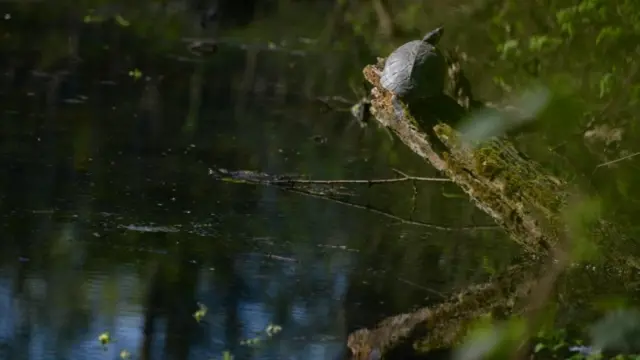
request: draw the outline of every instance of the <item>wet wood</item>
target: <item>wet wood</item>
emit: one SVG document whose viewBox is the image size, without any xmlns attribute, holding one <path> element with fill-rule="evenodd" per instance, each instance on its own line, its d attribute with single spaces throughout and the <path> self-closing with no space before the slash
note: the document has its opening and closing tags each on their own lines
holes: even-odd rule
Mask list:
<svg viewBox="0 0 640 360">
<path fill-rule="evenodd" d="M 404 144 L 460 187 L 477 207 L 486 213 L 525 250 L 527 261 L 509 269 L 485 284 L 472 286 L 437 306 L 387 318 L 371 329 L 361 329 L 349 335 L 348 344 L 354 359 L 371 359 L 381 356 L 388 359 L 405 358 L 434 349 L 453 346 L 466 332 L 471 321 L 487 314 L 495 314 L 497 309 L 506 316 L 526 310 L 526 306 L 518 306 L 539 280 L 545 268 L 542 264 L 554 259 L 554 250 L 567 245 L 568 232 L 563 212 L 581 192 L 567 181 L 550 175 L 543 167 L 523 154 L 506 138 L 496 138 L 473 148 L 460 141 L 460 135 L 450 125 L 455 124 L 473 109 L 487 107 L 473 98 L 470 85 L 463 72 L 459 56 L 451 52 L 449 59 L 448 93 L 434 103 L 408 104 L 404 115 L 394 111 L 391 101 L 391 94 L 380 86 L 379 77 L 384 59 L 365 67 L 363 73 L 366 80 L 374 86 L 371 92 L 371 113 L 378 123 L 392 131 Z M 600 219 L 588 228 L 596 246 L 601 247 L 606 270 L 617 281 L 625 283 L 634 278 L 640 263 L 629 248 L 629 242 L 615 225 Z M 492 107 L 492 111 L 508 111 Z M 458 105 L 441 106 L 448 102 Z M 580 299 L 580 295 L 575 297 L 574 303 Z M 622 241 L 611 241 L 612 237 Z"/>
</svg>

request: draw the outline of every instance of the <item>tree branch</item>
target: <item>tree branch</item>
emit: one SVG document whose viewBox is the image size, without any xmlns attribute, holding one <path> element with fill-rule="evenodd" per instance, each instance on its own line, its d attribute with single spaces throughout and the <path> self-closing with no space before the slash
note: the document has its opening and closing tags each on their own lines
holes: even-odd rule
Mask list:
<svg viewBox="0 0 640 360">
<path fill-rule="evenodd" d="M 440 178 L 417 177 L 408 175 L 396 169 L 392 170 L 403 177 L 390 179 L 362 180 L 311 180 L 291 178 L 282 179 L 272 175 L 263 173 L 248 171 L 230 171 L 223 169 L 209 169 L 209 174 L 222 181 L 273 186 L 282 190 L 335 202 L 347 206 L 375 213 L 397 221 L 402 224 L 420 226 L 440 231 L 463 231 L 496 230 L 501 228 L 495 225 L 485 225 L 453 227 L 438 225 L 404 218 L 374 207 L 369 205 L 363 205 L 343 200 L 337 198 L 311 189 L 297 188 L 292 185 L 298 184 L 343 184 L 347 183 L 364 184 L 370 185 L 384 183 L 393 183 L 407 181 L 426 181 L 447 182 L 451 180 Z M 414 194 L 418 191 L 414 188 Z"/>
<path fill-rule="evenodd" d="M 317 194 L 307 191 L 298 189 L 276 186 L 279 188 L 288 191 L 304 195 L 327 200 L 351 207 L 368 211 L 397 221 L 402 224 L 419 226 L 441 231 L 467 231 L 490 230 L 498 230 L 502 228 L 495 225 L 478 225 L 453 227 L 438 225 L 414 220 L 406 219 L 388 212 L 369 205 L 362 205 L 324 195 Z"/>
</svg>

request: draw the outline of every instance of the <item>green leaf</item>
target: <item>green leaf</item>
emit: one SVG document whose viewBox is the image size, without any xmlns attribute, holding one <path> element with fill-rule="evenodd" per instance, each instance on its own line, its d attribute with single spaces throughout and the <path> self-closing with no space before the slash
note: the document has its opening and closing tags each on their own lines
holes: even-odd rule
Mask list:
<svg viewBox="0 0 640 360">
<path fill-rule="evenodd" d="M 121 26 L 124 27 L 128 27 L 130 24 L 130 22 L 125 19 L 120 15 L 116 15 L 115 18 L 116 23 Z"/>
<path fill-rule="evenodd" d="M 555 48 L 561 44 L 562 40 L 555 38 L 551 38 L 545 35 L 533 35 L 529 40 L 529 50 L 538 52 L 546 48 Z"/>
<path fill-rule="evenodd" d="M 515 55 L 519 54 L 519 40 L 515 39 L 511 39 L 506 41 L 502 44 L 498 46 L 498 50 L 501 54 L 502 59 L 503 59 L 507 58 L 511 53 L 517 54 Z"/>
<path fill-rule="evenodd" d="M 612 73 L 606 73 L 601 79 L 599 84 L 600 90 L 600 92 L 599 97 L 602 98 L 611 92 L 612 87 L 614 78 Z"/>
<path fill-rule="evenodd" d="M 571 22 L 575 17 L 575 15 L 577 12 L 577 8 L 575 7 L 570 7 L 558 11 L 557 13 L 556 11 L 556 22 L 561 25 L 564 24 Z"/>
<path fill-rule="evenodd" d="M 620 37 L 622 33 L 622 29 L 618 27 L 614 27 L 608 26 L 601 29 L 596 39 L 596 45 L 598 45 L 603 41 L 608 40 L 610 41 L 618 39 Z"/>
</svg>

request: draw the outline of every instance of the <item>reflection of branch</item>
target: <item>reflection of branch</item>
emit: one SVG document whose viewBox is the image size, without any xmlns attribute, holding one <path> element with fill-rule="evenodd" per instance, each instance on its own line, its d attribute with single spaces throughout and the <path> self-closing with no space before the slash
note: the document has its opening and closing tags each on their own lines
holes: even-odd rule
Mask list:
<svg viewBox="0 0 640 360">
<path fill-rule="evenodd" d="M 417 202 L 418 190 L 416 184 L 416 180 L 415 180 L 413 181 L 412 182 L 412 191 L 413 189 L 412 198 L 412 206 L 411 211 L 409 217 L 411 221 L 412 218 L 414 213 L 415 213 L 417 206 Z M 412 177 L 396 169 L 393 169 L 393 171 L 401 175 L 406 178 L 410 178 Z M 442 180 L 447 180 L 451 181 L 448 179 L 444 179 Z"/>
<path fill-rule="evenodd" d="M 339 199 L 329 196 L 316 194 L 310 191 L 284 187 L 274 184 L 278 188 L 283 190 L 321 199 L 327 200 L 351 207 L 364 210 L 384 216 L 388 218 L 396 220 L 402 224 L 420 226 L 442 231 L 464 231 L 487 230 L 491 230 L 500 229 L 500 227 L 495 225 L 471 226 L 450 227 L 427 223 L 420 221 L 406 219 L 388 212 L 369 205 L 362 205 Z"/>
<path fill-rule="evenodd" d="M 316 97 L 316 99 L 322 106 L 324 111 L 328 111 L 343 112 L 350 111 L 355 102 L 350 101 L 340 96 L 331 96 L 329 97 Z M 345 105 L 344 107 L 339 106 L 336 104 L 332 104 L 332 102 L 339 103 Z"/>
</svg>

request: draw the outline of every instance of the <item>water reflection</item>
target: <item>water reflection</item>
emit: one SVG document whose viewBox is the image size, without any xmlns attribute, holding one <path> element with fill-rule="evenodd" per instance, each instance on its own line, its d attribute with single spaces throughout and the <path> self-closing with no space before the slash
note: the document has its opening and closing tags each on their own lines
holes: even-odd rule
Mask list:
<svg viewBox="0 0 640 360">
<path fill-rule="evenodd" d="M 439 301 L 444 293 L 487 275 L 488 253 L 507 259 L 511 251 L 495 232 L 443 231 L 410 226 L 368 211 L 270 188 L 213 181 L 208 172 L 209 167 L 258 170 L 276 174 L 291 172 L 332 179 L 389 177 L 391 167 L 430 176 L 423 163 L 401 144 L 391 142 L 386 133 L 353 125 L 349 113 L 322 113 L 313 96 L 337 91 L 347 72 L 357 72 L 348 53 L 327 58 L 287 58 L 288 54 L 254 52 L 220 46 L 217 57 L 207 64 L 182 62 L 146 49 L 147 43 L 119 31 L 78 33 L 77 51 L 83 62 L 60 61 L 46 69 L 39 69 L 32 53 L 14 54 L 4 68 L 0 153 L 0 224 L 3 228 L 0 255 L 0 358 L 37 360 L 117 358 L 125 349 L 138 359 L 218 359 L 226 349 L 238 359 L 332 359 L 342 350 L 347 333 L 359 327 L 371 325 L 382 317 Z M 354 200 L 433 223 L 471 225 L 481 217 L 468 202 L 442 198 L 446 185 L 427 185 L 418 190 L 402 185 L 354 189 Z M 251 347 L 242 341 L 264 335 L 265 328 L 271 323 L 282 326 L 282 332 Z M 108 331 L 114 341 L 104 349 L 99 343 L 98 335 Z M 318 60 L 333 65 L 332 76 L 317 71 Z M 193 316 L 200 302 L 209 309 L 199 323 Z M 134 66 L 145 72 L 139 80 L 130 76 Z M 109 43 L 109 49 L 95 50 L 94 43 Z"/>
<path fill-rule="evenodd" d="M 210 358 L 230 349 L 240 358 L 327 358 L 340 349 L 345 332 L 341 308 L 347 285 L 346 274 L 350 267 L 352 252 L 327 247 L 314 249 L 286 250 L 267 238 L 252 239 L 230 238 L 226 240 L 201 234 L 176 235 L 149 231 L 149 227 L 119 227 L 106 228 L 100 237 L 69 232 L 69 228 L 85 228 L 91 224 L 65 221 L 51 225 L 59 237 L 48 240 L 57 243 L 42 255 L 35 248 L 31 258 L 6 259 L 1 274 L 0 302 L 2 307 L 1 337 L 6 346 L 7 358 L 23 359 L 87 359 L 105 355 L 97 340 L 99 334 L 108 330 L 116 341 L 108 346 L 107 357 L 113 358 L 123 349 L 139 355 L 147 326 L 153 326 L 153 331 L 146 335 L 153 338 L 149 347 L 149 358 L 160 358 L 164 352 L 178 354 L 179 350 L 165 348 L 166 333 L 172 333 L 172 325 L 187 331 L 176 336 L 192 335 L 180 341 L 189 344 L 190 358 Z M 199 254 L 193 258 L 184 256 L 178 244 L 197 241 L 245 242 L 247 249 L 230 256 L 226 254 L 210 254 L 218 260 Z M 241 340 L 261 335 L 270 323 L 282 325 L 283 331 L 272 339 L 251 347 L 239 345 Z M 187 297 L 207 305 L 208 312 L 199 324 L 192 317 L 194 302 L 188 302 Z M 136 244 L 165 242 L 164 252 L 150 251 L 132 243 L 129 232 L 136 232 Z M 35 214 L 30 220 L 36 224 L 41 214 Z M 152 325 L 144 325 L 148 317 L 155 318 Z M 183 319 L 172 319 L 178 313 Z"/>
<path fill-rule="evenodd" d="M 477 236 L 469 233 L 430 234 L 421 229 L 400 225 L 373 213 L 273 189 L 213 182 L 203 161 L 167 151 L 139 153 L 126 148 L 93 154 L 91 173 L 68 162 L 64 151 L 43 158 L 44 150 L 19 144 L 16 151 L 4 157 L 3 225 L 6 238 L 2 245 L 1 297 L 2 314 L 2 351 L 10 359 L 76 359 L 115 358 L 125 349 L 140 359 L 219 359 L 224 350 L 229 350 L 239 359 L 332 359 L 341 351 L 348 332 L 393 313 L 440 300 L 433 294 L 453 286 L 446 277 L 468 278 L 469 271 L 479 273 L 472 264 L 464 265 L 463 272 L 448 272 L 461 258 L 455 251 L 452 259 L 440 250 Z M 326 173 L 309 161 L 340 163 L 344 149 L 324 149 L 307 149 L 307 159 L 301 157 L 288 164 L 273 154 L 257 163 L 276 172 L 296 168 L 311 172 Z M 282 326 L 282 332 L 253 346 L 242 345 L 242 341 L 261 335 L 270 322 Z M 104 350 L 98 343 L 98 335 L 108 330 L 115 341 Z M 199 324 L 193 317 L 199 301 L 209 309 Z M 289 148 L 304 148 L 306 139 L 291 135 Z M 386 198 L 387 190 L 365 196 L 371 201 Z M 106 136 L 101 148 L 108 148 L 110 136 Z M 237 131 L 234 136 L 254 136 Z M 249 142 L 238 149 L 248 151 Z M 325 159 L 313 151 L 323 151 Z"/>
</svg>

